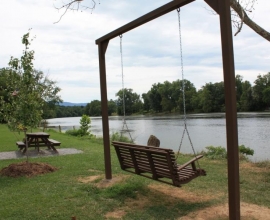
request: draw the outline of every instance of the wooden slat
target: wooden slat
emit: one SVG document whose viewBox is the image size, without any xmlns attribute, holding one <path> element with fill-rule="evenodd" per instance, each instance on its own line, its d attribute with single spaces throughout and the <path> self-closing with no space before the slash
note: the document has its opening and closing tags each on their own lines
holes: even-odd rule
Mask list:
<svg viewBox="0 0 270 220">
<path fill-rule="evenodd" d="M 165 183 L 180 187 L 180 184 L 186 183 L 190 181 L 200 175 L 200 171 L 196 170 L 195 164 L 194 162 L 202 157 L 201 155 L 191 160 L 183 165 L 175 165 L 175 154 L 171 149 L 159 148 L 149 146 L 137 145 L 128 143 L 120 142 L 113 142 L 120 164 L 121 168 L 126 171 L 133 173 Z M 203 175 L 205 174 L 205 171 L 202 171 Z"/>
</svg>

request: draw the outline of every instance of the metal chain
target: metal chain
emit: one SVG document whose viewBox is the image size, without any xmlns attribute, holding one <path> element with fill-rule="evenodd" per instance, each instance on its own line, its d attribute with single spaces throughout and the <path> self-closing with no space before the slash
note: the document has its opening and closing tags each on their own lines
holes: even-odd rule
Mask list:
<svg viewBox="0 0 270 220">
<path fill-rule="evenodd" d="M 181 25 L 180 9 L 179 7 L 177 10 L 178 17 L 179 33 L 179 38 L 180 52 L 181 68 L 182 80 L 182 84 L 183 100 L 183 110 L 184 112 L 183 111 L 184 117 L 184 123 L 186 126 L 186 112 L 185 95 L 185 86 L 184 75 L 183 60 L 182 43 Z"/>
<path fill-rule="evenodd" d="M 191 146 L 194 154 L 196 158 L 196 153 L 190 137 L 187 127 L 186 107 L 185 92 L 185 80 L 184 75 L 183 60 L 182 43 L 181 25 L 180 8 L 178 8 L 177 11 L 178 16 L 179 34 L 180 55 L 181 64 L 182 82 L 183 101 L 183 105 L 184 123 L 184 129 L 182 135 L 181 141 L 179 146 L 175 161 L 176 164 L 178 159 L 179 155 L 182 145 L 185 133 L 186 131 Z M 198 160 L 197 161 L 198 166 L 200 169 L 200 166 Z M 180 89 L 181 91 L 181 88 Z"/>
<path fill-rule="evenodd" d="M 123 59 L 122 42 L 122 35 L 119 35 L 120 39 L 120 47 L 121 63 L 121 68 L 122 74 L 121 72 L 122 78 L 122 95 L 123 111 L 123 122 L 120 138 L 122 138 L 122 134 L 127 131 L 129 135 L 132 142 L 133 142 L 132 136 L 131 135 L 129 131 L 128 125 L 127 125 L 126 121 L 125 117 L 126 119 L 125 104 L 125 95 L 124 78 L 123 63 Z M 126 130 L 125 128 L 126 126 Z"/>
<path fill-rule="evenodd" d="M 121 68 L 122 84 L 122 94 L 123 102 L 122 100 L 123 104 L 123 113 L 125 119 L 125 100 L 124 96 L 125 98 L 124 84 L 124 80 L 123 65 L 123 59 L 122 44 L 122 35 L 118 36 L 120 37 L 120 47 L 121 63 Z"/>
</svg>

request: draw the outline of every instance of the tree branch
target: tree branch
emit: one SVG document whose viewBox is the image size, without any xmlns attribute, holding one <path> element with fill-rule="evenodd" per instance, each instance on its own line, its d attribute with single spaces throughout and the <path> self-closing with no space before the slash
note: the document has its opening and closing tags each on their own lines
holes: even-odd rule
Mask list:
<svg viewBox="0 0 270 220">
<path fill-rule="evenodd" d="M 232 8 L 237 14 L 241 20 L 241 22 L 245 23 L 248 26 L 254 31 L 261 36 L 267 40 L 270 41 L 270 33 L 265 30 L 252 20 L 249 17 L 244 9 L 240 4 L 240 3 L 235 0 L 230 0 L 230 4 Z M 235 35 L 238 34 L 241 30 L 242 27 L 241 24 L 238 28 L 238 30 Z"/>
<path fill-rule="evenodd" d="M 91 6 L 83 5 L 81 5 L 81 2 L 83 2 L 83 0 L 69 0 L 69 2 L 64 4 L 60 7 L 55 7 L 58 11 L 62 9 L 65 9 L 63 14 L 60 17 L 58 21 L 54 22 L 54 24 L 55 24 L 61 21 L 62 17 L 66 14 L 68 10 L 72 10 L 76 11 L 80 10 L 80 6 L 81 7 L 85 10 L 89 9 L 92 10 L 94 9 L 96 5 L 96 1 L 95 0 L 91 0 L 92 4 Z M 74 8 L 75 7 L 77 8 Z"/>
</svg>

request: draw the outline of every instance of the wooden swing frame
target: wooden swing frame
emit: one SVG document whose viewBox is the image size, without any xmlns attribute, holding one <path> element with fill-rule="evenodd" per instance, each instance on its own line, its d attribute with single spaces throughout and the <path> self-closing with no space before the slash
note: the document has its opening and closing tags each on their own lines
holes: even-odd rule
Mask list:
<svg viewBox="0 0 270 220">
<path fill-rule="evenodd" d="M 235 74 L 234 59 L 231 20 L 230 0 L 204 0 L 220 17 L 221 44 L 222 48 L 223 72 L 225 92 L 226 124 L 227 147 L 228 159 L 228 180 L 229 202 L 229 218 L 235 220 L 240 220 L 240 198 L 239 175 L 239 162 L 237 116 L 236 100 L 235 81 Z M 108 114 L 106 68 L 106 60 L 105 58 L 106 50 L 110 40 L 148 22 L 194 1 L 195 0 L 174 0 L 150 12 L 127 24 L 119 28 L 96 40 L 98 46 L 100 77 L 101 100 L 104 149 L 105 173 L 105 178 L 109 180 L 112 179 L 110 147 L 109 127 Z"/>
</svg>

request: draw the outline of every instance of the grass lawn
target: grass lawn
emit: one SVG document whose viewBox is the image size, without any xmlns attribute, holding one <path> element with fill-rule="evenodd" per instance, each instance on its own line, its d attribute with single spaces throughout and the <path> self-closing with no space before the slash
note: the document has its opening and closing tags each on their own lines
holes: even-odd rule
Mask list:
<svg viewBox="0 0 270 220">
<path fill-rule="evenodd" d="M 179 219 L 187 215 L 191 219 L 199 216 L 203 219 L 211 219 L 203 216 L 202 212 L 212 214 L 212 219 L 226 219 L 227 214 L 223 213 L 228 200 L 227 191 L 227 167 L 226 160 L 211 160 L 206 158 L 200 159 L 200 166 L 207 171 L 207 176 L 198 178 L 180 188 L 173 187 L 138 176 L 130 174 L 121 170 L 113 148 L 111 149 L 113 179 L 109 184 L 105 182 L 103 146 L 101 139 L 88 139 L 77 138 L 53 131 L 45 131 L 51 134 L 51 138 L 61 142 L 61 146 L 56 148 L 75 148 L 84 152 L 82 154 L 48 157 L 30 158 L 30 162 L 43 162 L 58 168 L 56 172 L 29 178 L 25 177 L 15 178 L 0 176 L 0 196 L 1 200 L 0 213 L 0 219 L 6 219 L 34 220 L 48 219 L 67 220 L 76 215 L 77 220 L 100 219 Z M 270 163 L 268 162 L 254 164 L 246 161 L 240 161 L 240 173 L 241 201 L 243 205 L 243 210 L 256 207 L 259 209 L 255 217 L 245 219 L 259 219 L 263 212 L 270 214 Z M 17 150 L 15 142 L 22 139 L 23 134 L 12 134 L 5 125 L 0 125 L 1 140 L 0 151 L 4 152 Z M 25 161 L 24 159 L 0 160 L 0 170 L 10 164 Z M 183 160 L 189 160 L 189 155 L 179 157 L 179 164 Z"/>
</svg>

